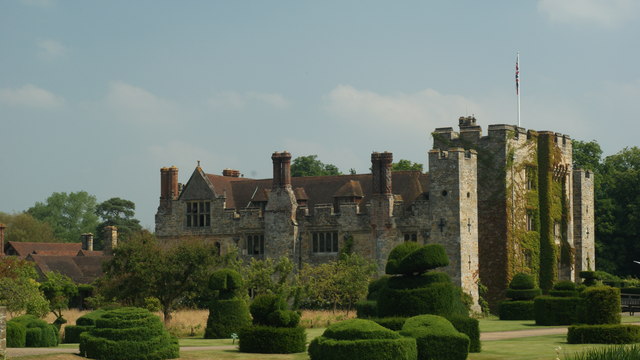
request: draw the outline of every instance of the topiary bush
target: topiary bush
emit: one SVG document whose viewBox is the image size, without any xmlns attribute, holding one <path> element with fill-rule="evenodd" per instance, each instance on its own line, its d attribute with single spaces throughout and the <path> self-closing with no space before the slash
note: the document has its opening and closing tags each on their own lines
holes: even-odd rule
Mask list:
<svg viewBox="0 0 640 360">
<path fill-rule="evenodd" d="M 413 337 L 416 341 L 418 352 L 418 359 L 449 360 L 465 360 L 468 354 L 470 341 L 468 336 L 456 330 L 454 326 L 446 319 L 442 317 L 434 315 L 421 315 L 407 319 L 400 333 L 401 335 Z"/>
<path fill-rule="evenodd" d="M 542 293 L 540 288 L 535 288 L 533 289 L 507 289 L 505 293 L 506 297 L 514 301 L 524 301 L 522 300 L 531 301 L 537 296 L 541 295 Z"/>
<path fill-rule="evenodd" d="M 114 360 L 127 360 L 140 359 L 145 360 L 170 359 L 179 357 L 179 348 L 177 339 L 169 334 L 165 329 L 159 317 L 142 308 L 126 307 L 108 311 L 95 320 L 95 328 L 80 335 L 80 352 L 83 356 L 95 359 Z"/>
<path fill-rule="evenodd" d="M 468 336 L 470 340 L 469 349 L 469 353 L 476 353 L 481 352 L 481 348 L 480 333 L 479 323 L 478 319 L 460 316 L 454 316 L 446 320 L 449 320 L 456 330 Z"/>
<path fill-rule="evenodd" d="M 580 271 L 579 275 L 583 280 L 583 284 L 587 286 L 591 286 L 595 285 L 597 280 L 599 280 L 598 276 L 597 276 L 595 271 Z"/>
<path fill-rule="evenodd" d="M 23 324 L 15 322 L 10 321 L 6 323 L 6 347 L 11 348 L 21 348 L 26 347 L 26 328 Z"/>
<path fill-rule="evenodd" d="M 64 343 L 80 343 L 80 335 L 84 332 L 91 330 L 95 327 L 95 320 L 105 313 L 105 310 L 96 310 L 86 314 L 76 320 L 76 325 L 69 325 L 64 328 Z"/>
<path fill-rule="evenodd" d="M 377 317 L 377 302 L 372 300 L 364 300 L 356 303 L 356 313 L 358 318 L 373 318 Z"/>
<path fill-rule="evenodd" d="M 608 324 L 604 325 L 582 325 L 570 326 L 568 329 L 567 342 L 571 344 L 591 344 L 595 343 L 610 344 L 627 344 L 640 342 L 640 326 L 635 325 L 617 324 L 616 325 Z"/>
<path fill-rule="evenodd" d="M 576 284 L 568 280 L 558 281 L 555 285 L 554 283 L 553 289 L 549 291 L 549 296 L 564 297 L 577 297 L 578 293 Z"/>
<path fill-rule="evenodd" d="M 530 300 L 526 300 L 522 301 L 521 300 L 517 301 L 504 301 L 499 304 L 499 316 L 500 320 L 528 320 L 535 319 L 534 305 L 534 301 Z"/>
<path fill-rule="evenodd" d="M 211 302 L 204 337 L 209 339 L 222 338 L 229 338 L 232 333 L 238 333 L 241 329 L 250 325 L 251 321 L 247 304 L 239 295 L 243 287 L 243 281 L 241 275 L 236 271 L 229 269 L 224 269 L 216 271 L 212 274 L 209 280 L 209 289 L 213 291 L 217 298 Z"/>
<path fill-rule="evenodd" d="M 541 295 L 541 289 L 536 287 L 535 279 L 532 275 L 525 273 L 517 273 L 513 277 L 505 294 L 510 300 L 503 301 L 499 305 L 499 316 L 500 320 L 530 320 L 534 319 L 534 306 L 533 299 L 537 296 Z"/>
<path fill-rule="evenodd" d="M 456 315 L 468 316 L 468 311 L 462 302 L 460 294 L 461 290 L 452 284 L 448 283 L 435 283 L 425 287 L 415 288 L 396 289 L 388 287 L 382 290 L 377 304 L 378 308 L 378 315 L 381 317 L 389 317 L 398 316 L 409 317 L 424 314 L 432 314 L 446 317 Z"/>
<path fill-rule="evenodd" d="M 417 360 L 416 340 L 412 338 L 402 337 L 399 334 L 369 320 L 357 319 L 351 319 L 331 325 L 325 331 L 322 336 L 318 337 L 311 341 L 308 351 L 311 360 L 328 360 L 357 359 L 380 360 L 392 359 L 397 360 Z"/>
<path fill-rule="evenodd" d="M 570 325 L 578 322 L 580 318 L 580 311 L 582 299 L 577 297 L 565 297 L 539 296 L 534 299 L 534 312 L 536 325 Z"/>
<path fill-rule="evenodd" d="M 582 321 L 586 324 L 619 324 L 621 320 L 621 316 L 620 312 L 621 306 L 620 289 L 607 286 L 597 286 L 585 289 L 581 295 L 583 299 L 583 308 Z"/>
<path fill-rule="evenodd" d="M 387 264 L 385 268 L 385 272 L 390 275 L 407 275 L 420 274 L 432 269 L 440 267 L 447 266 L 449 262 L 445 249 L 441 245 L 435 244 L 431 244 L 422 246 L 414 242 L 406 242 L 395 247 L 389 255 Z"/>
<path fill-rule="evenodd" d="M 300 314 L 294 311 L 288 310 L 286 302 L 281 298 L 275 295 L 269 294 L 256 296 L 250 307 L 250 311 L 253 318 L 253 326 L 245 327 L 239 330 L 239 349 L 241 352 L 258 353 L 291 353 L 302 352 L 305 350 L 306 338 L 306 333 L 303 327 L 298 326 L 300 319 Z"/>
<path fill-rule="evenodd" d="M 401 330 L 407 318 L 403 317 L 387 317 L 385 318 L 373 318 L 369 320 L 371 320 L 382 326 L 386 328 L 394 331 L 398 331 Z"/>
<path fill-rule="evenodd" d="M 516 273 L 513 277 L 509 285 L 509 289 L 521 290 L 525 290 L 532 289 L 536 288 L 535 278 L 531 275 L 526 273 Z"/>
<path fill-rule="evenodd" d="M 59 343 L 59 333 L 57 327 L 51 324 L 49 324 L 33 315 L 22 315 L 11 320 L 6 324 L 13 323 L 22 325 L 25 329 L 25 336 L 24 347 L 56 347 Z M 22 342 L 22 340 L 20 339 L 16 341 Z"/>
</svg>

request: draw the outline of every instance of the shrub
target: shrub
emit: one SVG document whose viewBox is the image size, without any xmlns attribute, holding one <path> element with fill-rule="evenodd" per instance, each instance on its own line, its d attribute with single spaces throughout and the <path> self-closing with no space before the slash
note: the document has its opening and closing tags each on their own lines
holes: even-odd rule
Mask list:
<svg viewBox="0 0 640 360">
<path fill-rule="evenodd" d="M 628 294 L 640 294 L 640 287 L 629 287 L 621 289 L 621 293 Z"/>
<path fill-rule="evenodd" d="M 380 278 L 375 280 L 374 280 L 369 283 L 368 288 L 367 300 L 377 300 L 378 298 L 379 293 L 381 289 L 387 286 L 387 283 L 390 277 L 388 276 L 384 276 Z"/>
<path fill-rule="evenodd" d="M 534 289 L 536 286 L 535 279 L 532 275 L 524 273 L 516 273 L 510 282 L 509 287 L 510 289 L 523 290 Z"/>
<path fill-rule="evenodd" d="M 524 300 L 533 300 L 537 296 L 541 295 L 541 288 L 527 289 L 510 289 L 510 288 L 506 290 L 506 297 L 511 299 L 515 301 Z"/>
<path fill-rule="evenodd" d="M 621 307 L 620 290 L 616 288 L 605 286 L 599 286 L 597 287 L 591 287 L 585 290 L 582 295 L 584 311 L 583 312 L 582 321 L 587 324 L 619 324 L 621 319 L 620 312 Z"/>
<path fill-rule="evenodd" d="M 373 321 L 382 326 L 386 328 L 394 331 L 398 331 L 401 330 L 407 318 L 403 317 L 387 317 L 385 318 L 378 318 L 370 319 Z"/>
<path fill-rule="evenodd" d="M 287 306 L 286 302 L 281 298 L 276 295 L 270 294 L 264 294 L 256 297 L 253 301 L 250 306 L 250 312 L 253 318 L 253 323 L 257 325 L 263 325 L 270 326 L 269 315 L 273 312 L 279 310 L 285 310 Z"/>
<path fill-rule="evenodd" d="M 399 334 L 416 338 L 416 342 L 418 351 L 418 359 L 457 360 L 465 360 L 468 354 L 470 341 L 468 336 L 457 331 L 449 321 L 442 317 L 434 315 L 421 315 L 407 319 Z"/>
<path fill-rule="evenodd" d="M 410 275 L 390 277 L 387 282 L 387 287 L 394 289 L 406 289 L 427 287 L 428 286 L 435 283 L 452 283 L 449 275 L 443 272 L 431 271 L 420 275 Z"/>
<path fill-rule="evenodd" d="M 9 321 L 8 323 L 16 323 L 24 326 L 26 330 L 25 335 L 25 347 L 51 347 L 59 345 L 59 333 L 57 327 L 51 324 L 46 323 L 45 321 L 32 315 L 23 315 Z"/>
<path fill-rule="evenodd" d="M 370 320 L 352 319 L 331 325 L 327 328 L 322 336 L 318 337 L 311 342 L 308 350 L 311 360 L 367 359 L 374 360 L 396 359 L 401 360 L 413 360 L 417 359 L 416 340 L 412 338 L 403 338 L 395 332 L 381 326 Z"/>
<path fill-rule="evenodd" d="M 26 347 L 26 328 L 23 324 L 16 322 L 10 321 L 6 323 L 6 347 L 11 348 L 19 348 Z"/>
<path fill-rule="evenodd" d="M 583 283 L 587 286 L 591 286 L 595 285 L 596 281 L 599 280 L 597 276 L 595 271 L 580 271 L 579 276 L 583 279 Z"/>
<path fill-rule="evenodd" d="M 481 345 L 480 336 L 479 321 L 473 318 L 458 316 L 454 316 L 448 319 L 452 324 L 456 330 L 468 336 L 470 340 L 469 352 L 474 353 L 481 352 Z"/>
<path fill-rule="evenodd" d="M 576 323 L 579 318 L 579 311 L 581 304 L 581 298 L 573 297 L 563 297 L 539 296 L 534 299 L 534 312 L 536 325 L 568 325 Z"/>
<path fill-rule="evenodd" d="M 107 310 L 96 310 L 79 317 L 76 321 L 76 325 L 87 326 L 95 326 L 95 323 L 96 319 L 100 318 L 106 311 Z"/>
<path fill-rule="evenodd" d="M 421 245 L 415 242 L 405 242 L 393 248 L 388 257 L 387 263 L 385 267 L 385 273 L 390 275 L 399 274 L 398 269 L 401 261 L 408 255 L 422 247 Z"/>
<path fill-rule="evenodd" d="M 239 351 L 250 353 L 296 353 L 305 351 L 306 337 L 305 329 L 301 327 L 275 327 L 258 325 L 244 328 L 239 332 Z"/>
<path fill-rule="evenodd" d="M 640 359 L 640 346 L 636 345 L 632 345 L 630 346 L 617 346 L 597 348 L 587 350 L 583 352 L 569 355 L 566 359 L 569 360 L 611 360 L 634 359 Z"/>
<path fill-rule="evenodd" d="M 385 270 L 386 273 L 392 275 L 397 274 L 410 275 L 416 273 L 423 273 L 428 270 L 448 265 L 449 261 L 443 246 L 438 244 L 431 244 L 422 246 L 414 242 L 406 242 L 395 247 L 390 253 Z"/>
<path fill-rule="evenodd" d="M 557 282 L 553 287 L 553 290 L 555 290 L 576 291 L 576 285 L 574 282 L 567 280 Z"/>
<path fill-rule="evenodd" d="M 572 290 L 550 290 L 548 294 L 549 296 L 560 297 L 576 297 L 579 295 L 578 291 Z"/>
<path fill-rule="evenodd" d="M 171 336 L 165 329 L 160 319 L 145 309 L 126 307 L 108 311 L 95 320 L 95 328 L 80 335 L 80 353 L 87 357 L 97 359 L 122 360 L 137 359 L 148 360 L 178 358 L 179 354 L 179 346 L 176 338 Z"/>
<path fill-rule="evenodd" d="M 204 338 L 210 339 L 221 338 L 229 338 L 232 333 L 237 333 L 243 328 L 251 324 L 251 319 L 249 315 L 249 309 L 245 301 L 241 299 L 233 299 L 229 300 L 218 300 L 213 302 L 210 308 L 205 331 Z"/>
<path fill-rule="evenodd" d="M 534 300 L 529 300 L 527 301 L 504 301 L 500 303 L 499 308 L 499 316 L 500 320 L 531 320 L 535 319 L 534 308 Z"/>
<path fill-rule="evenodd" d="M 377 302 L 373 300 L 364 300 L 356 303 L 356 312 L 358 318 L 373 318 L 377 317 Z"/>
<path fill-rule="evenodd" d="M 241 275 L 237 271 L 230 269 L 223 269 L 214 272 L 210 277 L 209 282 L 209 288 L 218 292 L 217 298 L 220 300 L 228 300 L 237 296 L 243 285 L 243 281 Z"/>
<path fill-rule="evenodd" d="M 76 325 L 69 325 L 64 328 L 64 343 L 80 343 L 80 335 L 84 332 L 91 330 L 95 327 L 95 320 L 104 314 L 106 310 L 96 310 L 79 317 L 76 321 Z"/>
<path fill-rule="evenodd" d="M 570 326 L 568 330 L 567 342 L 571 344 L 585 344 L 592 343 L 615 344 L 626 344 L 640 342 L 640 326 L 635 325 L 615 324 L 616 325 L 607 324 L 605 325 L 586 325 Z"/>
<path fill-rule="evenodd" d="M 468 312 L 461 300 L 460 289 L 452 284 L 448 283 L 435 283 L 426 287 L 420 288 L 398 289 L 386 288 L 382 290 L 378 303 L 378 315 L 382 317 L 387 317 L 398 316 L 409 317 L 424 314 L 433 314 L 448 317 L 448 316 L 459 315 L 467 316 Z"/>
</svg>

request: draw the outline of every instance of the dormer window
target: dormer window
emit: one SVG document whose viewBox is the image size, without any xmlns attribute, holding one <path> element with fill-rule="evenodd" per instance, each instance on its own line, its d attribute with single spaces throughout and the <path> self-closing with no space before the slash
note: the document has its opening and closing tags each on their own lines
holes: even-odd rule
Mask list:
<svg viewBox="0 0 640 360">
<path fill-rule="evenodd" d="M 186 203 L 186 227 L 207 227 L 211 225 L 211 206 L 209 201 L 190 201 Z"/>
</svg>

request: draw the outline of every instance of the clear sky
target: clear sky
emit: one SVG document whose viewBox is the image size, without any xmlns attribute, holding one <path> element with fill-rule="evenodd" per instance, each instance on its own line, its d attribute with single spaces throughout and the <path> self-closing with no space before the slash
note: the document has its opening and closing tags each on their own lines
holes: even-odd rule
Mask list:
<svg viewBox="0 0 640 360">
<path fill-rule="evenodd" d="M 246 177 L 271 178 L 271 152 L 286 150 L 296 156 L 317 154 L 322 162 L 334 164 L 343 171 L 368 172 L 371 151 L 392 151 L 395 157 L 423 163 L 432 144 L 430 133 L 435 127 L 457 126 L 458 116 L 474 114 L 485 132 L 488 124 L 517 123 L 514 72 L 516 52 L 520 51 L 522 127 L 560 132 L 581 140 L 598 140 L 607 155 L 636 144 L 640 128 L 638 109 L 640 101 L 640 2 L 635 0 L 443 1 L 120 1 L 0 0 L 0 212 L 20 212 L 56 192 L 88 191 L 102 201 L 116 196 L 134 201 L 143 226 L 153 229 L 160 188 L 160 167 L 175 165 L 180 168 L 179 182 L 186 182 L 199 159 L 205 172 L 220 174 L 224 168 L 239 169 Z"/>
</svg>

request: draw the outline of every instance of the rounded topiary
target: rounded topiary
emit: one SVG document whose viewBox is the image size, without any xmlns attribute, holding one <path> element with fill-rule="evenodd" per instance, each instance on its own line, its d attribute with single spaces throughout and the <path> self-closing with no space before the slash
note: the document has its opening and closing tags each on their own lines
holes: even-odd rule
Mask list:
<svg viewBox="0 0 640 360">
<path fill-rule="evenodd" d="M 394 274 L 398 274 L 398 268 L 402 260 L 408 255 L 422 247 L 421 245 L 416 242 L 405 242 L 393 248 L 388 257 L 387 263 L 385 267 L 385 273 L 393 275 Z"/>
<path fill-rule="evenodd" d="M 465 360 L 468 356 L 470 341 L 468 336 L 456 330 L 454 326 L 446 319 L 442 317 L 434 315 L 421 315 L 407 319 L 400 333 L 402 335 L 409 336 L 415 338 L 417 343 L 418 355 L 419 359 L 430 359 Z"/>
<path fill-rule="evenodd" d="M 281 310 L 286 310 L 287 306 L 286 302 L 279 296 L 271 294 L 264 294 L 256 297 L 251 304 L 250 309 L 251 316 L 253 317 L 253 323 L 258 325 L 275 326 L 279 325 L 272 325 L 270 316 L 273 312 Z"/>
<path fill-rule="evenodd" d="M 403 360 L 417 360 L 416 340 L 412 338 L 402 337 L 397 333 L 369 320 L 357 319 L 351 319 L 331 325 L 325 331 L 322 336 L 318 337 L 311 341 L 308 351 L 311 360 L 365 359 L 372 360 L 394 359 Z"/>
<path fill-rule="evenodd" d="M 76 321 L 76 325 L 67 325 L 64 329 L 64 343 L 80 343 L 80 335 L 84 332 L 91 330 L 95 327 L 95 320 L 105 313 L 105 310 L 96 310 L 79 317 Z"/>
<path fill-rule="evenodd" d="M 391 252 L 389 256 L 385 271 L 389 275 L 399 274 L 408 275 L 424 273 L 429 270 L 449 265 L 449 261 L 443 246 L 438 244 L 431 244 L 422 246 L 413 242 L 406 242 L 395 247 Z"/>
<path fill-rule="evenodd" d="M 563 280 L 554 284 L 553 289 L 556 290 L 575 291 L 576 291 L 576 285 L 574 282 L 567 280 Z"/>
<path fill-rule="evenodd" d="M 53 347 L 59 345 L 59 332 L 56 326 L 49 324 L 33 315 L 23 315 L 8 321 L 20 324 L 25 327 L 26 331 L 25 336 L 25 347 Z"/>
<path fill-rule="evenodd" d="M 510 282 L 509 287 L 510 289 L 523 290 L 532 289 L 536 288 L 535 278 L 531 275 L 526 273 L 516 273 Z"/>
<path fill-rule="evenodd" d="M 506 297 L 516 301 L 523 300 L 531 300 L 538 296 L 542 293 L 540 288 L 536 288 L 532 289 L 507 289 L 505 293 Z"/>
<path fill-rule="evenodd" d="M 377 302 L 372 300 L 364 300 L 356 303 L 356 312 L 358 318 L 373 318 L 377 317 Z"/>
<path fill-rule="evenodd" d="M 26 328 L 23 324 L 16 322 L 10 321 L 6 323 L 6 347 L 11 348 L 21 348 L 26 347 Z"/>
<path fill-rule="evenodd" d="M 83 356 L 95 359 L 126 360 L 141 359 L 145 360 L 170 359 L 179 357 L 179 348 L 177 339 L 169 334 L 165 329 L 159 317 L 142 308 L 126 307 L 108 311 L 95 320 L 95 328 L 82 334 L 80 338 L 80 352 Z"/>
<path fill-rule="evenodd" d="M 455 328 L 458 331 L 468 336 L 470 340 L 469 351 L 470 353 L 474 353 L 481 352 L 480 330 L 479 325 L 479 321 L 478 319 L 460 316 L 452 316 L 454 317 L 447 318 Z"/>
<path fill-rule="evenodd" d="M 244 299 L 238 297 L 243 287 L 243 281 L 241 275 L 236 271 L 229 269 L 223 269 L 217 271 L 212 274 L 209 280 L 209 288 L 216 293 L 216 299 L 211 302 L 204 337 L 209 339 L 214 338 L 229 338 L 233 333 L 237 333 L 243 328 L 251 324 L 249 309 Z"/>
<path fill-rule="evenodd" d="M 387 286 L 388 280 L 391 278 L 388 276 L 383 276 L 378 279 L 374 280 L 369 283 L 368 288 L 367 300 L 377 300 L 381 289 Z"/>
<path fill-rule="evenodd" d="M 620 310 L 621 306 L 620 290 L 609 286 L 599 286 L 595 287 L 590 287 L 583 291 L 581 296 L 583 300 L 583 308 L 582 321 L 586 324 L 619 324 L 621 320 Z"/>
</svg>

